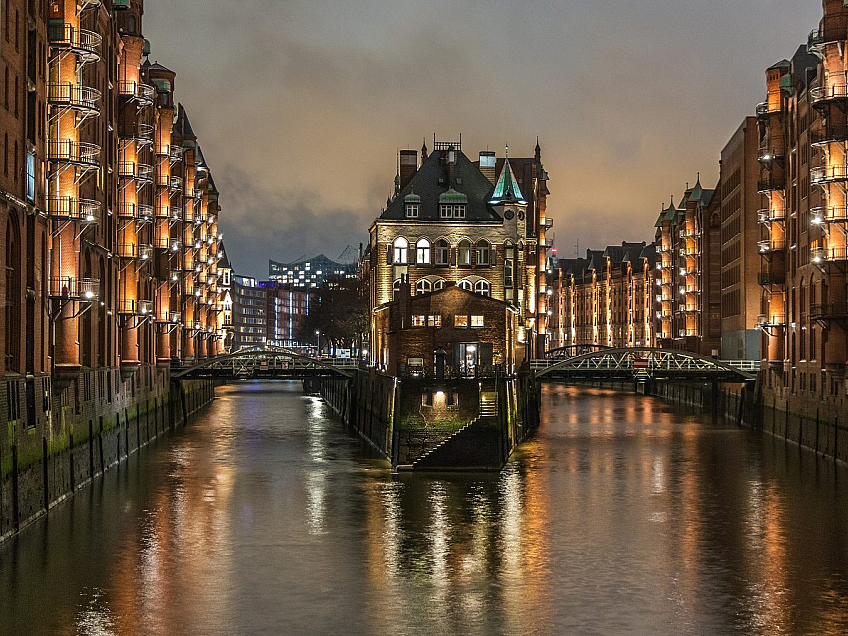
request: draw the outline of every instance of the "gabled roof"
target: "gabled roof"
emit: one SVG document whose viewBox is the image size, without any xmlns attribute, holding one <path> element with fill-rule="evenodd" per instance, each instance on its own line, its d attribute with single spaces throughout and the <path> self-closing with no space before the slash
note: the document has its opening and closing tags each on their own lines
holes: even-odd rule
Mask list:
<svg viewBox="0 0 848 636">
<path fill-rule="evenodd" d="M 228 258 L 223 240 L 220 245 L 220 249 L 221 257 L 218 262 L 218 268 L 227 268 L 232 269 L 231 265 Z"/>
<path fill-rule="evenodd" d="M 180 104 L 178 108 L 178 114 L 175 129 L 179 135 L 186 139 L 196 139 L 196 135 L 193 130 L 184 107 Z"/>
<path fill-rule="evenodd" d="M 655 225 L 655 227 L 661 227 L 664 221 L 673 221 L 676 213 L 676 208 L 673 199 L 673 194 L 668 208 L 663 208 L 661 212 Z"/>
<path fill-rule="evenodd" d="M 465 221 L 501 221 L 500 217 L 489 204 L 492 192 L 492 185 L 475 164 L 470 161 L 461 151 L 455 150 L 455 163 L 452 180 L 448 174 L 446 156 L 444 163 L 441 158 L 449 151 L 435 150 L 428 157 L 412 178 L 388 204 L 385 211 L 380 215 L 380 220 L 406 220 L 405 203 L 406 196 L 413 193 L 421 198 L 417 221 L 441 221 L 439 210 L 439 199 L 451 189 L 467 198 L 467 204 Z"/>
<path fill-rule="evenodd" d="M 519 203 L 523 204 L 527 202 L 523 197 L 509 161 L 507 158 L 502 170 L 490 202 L 495 205 L 503 203 Z"/>
</svg>

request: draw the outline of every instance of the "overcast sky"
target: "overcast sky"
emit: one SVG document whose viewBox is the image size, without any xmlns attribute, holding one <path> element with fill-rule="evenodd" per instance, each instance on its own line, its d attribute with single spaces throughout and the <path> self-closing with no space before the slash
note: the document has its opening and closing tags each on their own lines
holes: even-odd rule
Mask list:
<svg viewBox="0 0 848 636">
<path fill-rule="evenodd" d="M 701 171 L 705 188 L 716 185 L 720 150 L 744 118 L 764 96 L 764 68 L 791 56 L 821 18 L 821 0 L 428 0 L 414 3 L 401 0 L 146 0 L 144 31 L 152 46 L 151 58 L 175 70 L 177 98 L 185 105 L 221 192 L 221 222 L 230 259 L 239 273 L 267 278 L 267 258 L 286 261 L 321 252 L 336 258 L 347 245 L 367 241 L 367 231 L 393 186 L 397 148 L 420 148 L 423 137 L 453 140 L 462 132 L 464 151 L 471 157 L 486 147 L 500 151 L 508 141 L 512 156 L 530 155 L 539 135 L 552 191 L 547 211 L 554 219 L 559 255 L 573 257 L 578 239 L 581 250 L 627 240 L 651 240 L 660 205 Z"/>
</svg>

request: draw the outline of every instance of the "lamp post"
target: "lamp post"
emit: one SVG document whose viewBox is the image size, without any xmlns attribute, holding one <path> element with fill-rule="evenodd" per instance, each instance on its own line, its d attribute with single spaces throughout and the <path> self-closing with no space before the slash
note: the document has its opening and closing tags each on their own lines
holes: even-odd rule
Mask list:
<svg viewBox="0 0 848 636">
<path fill-rule="evenodd" d="M 321 350 L 320 349 L 320 330 L 316 330 L 317 342 L 317 357 L 320 357 Z"/>
</svg>

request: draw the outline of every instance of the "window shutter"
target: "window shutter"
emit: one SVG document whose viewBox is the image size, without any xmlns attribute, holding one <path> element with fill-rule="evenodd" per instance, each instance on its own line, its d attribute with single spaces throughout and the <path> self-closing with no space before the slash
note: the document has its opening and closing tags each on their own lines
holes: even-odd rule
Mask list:
<svg viewBox="0 0 848 636">
<path fill-rule="evenodd" d="M 457 264 L 457 248 L 450 248 L 450 262 L 451 266 L 456 266 Z"/>
<path fill-rule="evenodd" d="M 490 251 L 490 267 L 496 267 L 496 263 L 497 259 L 496 256 L 498 251 L 494 248 L 493 247 Z"/>
</svg>

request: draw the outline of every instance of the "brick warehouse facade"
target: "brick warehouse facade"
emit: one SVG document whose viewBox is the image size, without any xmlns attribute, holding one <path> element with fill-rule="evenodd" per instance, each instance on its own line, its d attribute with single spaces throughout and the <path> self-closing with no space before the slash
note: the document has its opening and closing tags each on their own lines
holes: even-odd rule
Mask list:
<svg viewBox="0 0 848 636">
<path fill-rule="evenodd" d="M 406 282 L 412 294 L 424 294 L 440 290 L 452 283 L 464 289 L 511 304 L 518 311 L 517 356 L 519 360 L 542 354 L 547 346 L 548 320 L 546 268 L 548 244 L 545 232 L 553 225 L 547 217 L 547 175 L 541 162 L 541 149 L 537 144 L 534 158 L 498 160 L 493 152 L 481 152 L 478 162 L 473 162 L 461 151 L 461 143 L 436 142 L 434 151 L 430 155 L 424 145 L 420 161 L 417 151 L 401 151 L 394 196 L 370 230 L 371 238 L 365 268 L 372 312 L 395 299 Z M 371 362 L 384 368 L 388 361 L 379 359 L 379 349 L 372 345 Z M 372 318 L 372 343 L 376 341 L 376 322 Z"/>
<path fill-rule="evenodd" d="M 174 103 L 175 72 L 146 60 L 150 47 L 143 34 L 143 0 L 4 0 L 0 5 L 0 74 L 6 90 L 0 108 L 4 157 L 0 178 L 0 287 L 4 313 L 0 325 L 0 391 L 2 434 L 0 449 L 3 489 L 38 462 L 51 466 L 95 430 L 111 434 L 118 411 L 131 423 L 169 400 L 168 368 L 173 358 L 198 359 L 221 352 L 225 333 L 219 289 L 218 193 L 184 109 Z M 43 488 L 48 505 L 52 500 L 53 485 Z M 12 501 L 4 490 L 2 506 Z"/>
</svg>

